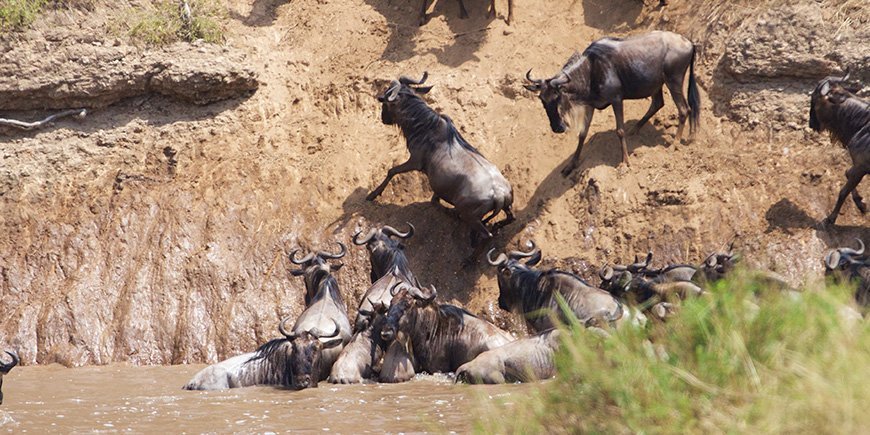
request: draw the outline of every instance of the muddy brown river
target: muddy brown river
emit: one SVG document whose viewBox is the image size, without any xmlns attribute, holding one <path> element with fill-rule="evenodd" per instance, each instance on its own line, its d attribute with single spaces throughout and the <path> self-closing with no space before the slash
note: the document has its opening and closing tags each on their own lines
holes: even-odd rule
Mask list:
<svg viewBox="0 0 870 435">
<path fill-rule="evenodd" d="M 455 384 L 446 376 L 421 376 L 411 382 L 399 384 L 334 385 L 323 382 L 318 388 L 296 391 L 267 387 L 254 387 L 209 392 L 185 391 L 180 388 L 204 365 L 157 366 L 115 365 L 67 368 L 58 365 L 18 367 L 3 378 L 4 403 L 0 406 L 0 430 L 19 433 L 131 432 L 135 433 L 224 432 L 322 432 L 349 433 L 414 432 L 467 432 L 472 428 L 477 414 L 486 408 L 486 403 L 496 400 L 511 404 L 512 399 L 530 392 L 534 385 L 469 386 Z"/>
</svg>

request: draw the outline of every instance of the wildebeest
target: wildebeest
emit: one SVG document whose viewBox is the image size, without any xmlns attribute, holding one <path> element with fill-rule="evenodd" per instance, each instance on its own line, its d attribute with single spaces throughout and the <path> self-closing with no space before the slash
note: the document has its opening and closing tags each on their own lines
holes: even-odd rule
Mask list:
<svg viewBox="0 0 870 435">
<path fill-rule="evenodd" d="M 840 191 L 835 205 L 830 215 L 823 220 L 823 225 L 833 225 L 836 221 L 846 197 L 851 193 L 853 201 L 862 214 L 867 213 L 867 207 L 856 188 L 866 174 L 870 173 L 870 104 L 854 95 L 858 88 L 847 88 L 848 73 L 841 78 L 830 76 L 820 81 L 812 94 L 809 117 L 809 126 L 816 132 L 829 131 L 832 141 L 841 143 L 848 151 L 854 164 L 846 172 L 846 182 Z"/>
<path fill-rule="evenodd" d="M 369 319 L 369 314 L 373 309 L 373 304 L 382 303 L 388 306 L 392 297 L 389 290 L 394 285 L 399 282 L 415 283 L 416 279 L 412 272 L 407 258 L 404 253 L 404 245 L 399 241 L 392 238 L 406 239 L 412 237 L 415 228 L 408 222 L 409 230 L 403 233 L 388 225 L 370 230 L 364 237 L 360 239 L 360 233 L 354 234 L 353 243 L 357 245 L 366 245 L 370 255 L 372 284 L 362 297 L 355 322 L 354 330 L 359 331 L 365 328 Z"/>
<path fill-rule="evenodd" d="M 557 328 L 530 337 L 518 339 L 502 346 L 482 353 L 471 361 L 459 367 L 456 372 L 456 382 L 495 384 L 510 382 L 525 382 L 545 379 L 553 377 L 556 373 L 554 355 L 561 342 L 561 332 Z"/>
<path fill-rule="evenodd" d="M 381 335 L 385 341 L 392 342 L 397 339 L 402 340 L 408 351 L 416 373 L 443 373 L 452 372 L 484 351 L 496 348 L 513 341 L 512 336 L 489 322 L 479 318 L 459 307 L 447 304 L 438 304 L 434 302 L 437 293 L 434 287 L 430 287 L 425 294 L 419 287 L 402 284 L 393 289 L 394 296 Z"/>
<path fill-rule="evenodd" d="M 420 12 L 419 22 L 421 26 L 425 24 L 428 18 L 426 12 L 430 0 L 422 0 L 422 8 Z M 513 0 L 508 0 L 508 14 L 506 22 L 509 26 L 513 20 Z M 466 19 L 469 16 L 464 4 L 464 0 L 459 0 L 460 12 L 460 18 Z M 490 0 L 489 16 L 493 18 L 496 16 L 495 0 Z"/>
<path fill-rule="evenodd" d="M 293 328 L 293 333 L 300 333 L 316 328 L 324 331 L 333 324 L 337 325 L 342 341 L 342 345 L 348 342 L 353 334 L 349 321 L 346 306 L 340 293 L 338 284 L 332 272 L 341 268 L 342 264 L 331 265 L 325 260 L 342 258 L 346 252 L 346 246 L 339 241 L 340 253 L 333 254 L 325 252 L 310 253 L 301 259 L 296 259 L 297 249 L 290 254 L 290 260 L 293 264 L 302 265 L 301 269 L 290 271 L 295 276 L 303 276 L 306 288 L 306 308 L 299 316 Z M 322 370 L 318 379 L 311 380 L 315 383 L 320 380 L 325 380 L 329 376 L 332 366 L 341 351 L 342 346 L 336 346 L 324 350 L 322 356 Z"/>
<path fill-rule="evenodd" d="M 372 311 L 359 310 L 369 319 L 364 328 L 356 331 L 353 337 L 342 350 L 333 366 L 328 380 L 332 383 L 350 384 L 363 382 L 363 380 L 371 378 L 375 373 L 376 367 L 383 357 L 385 348 L 388 344 L 383 341 L 380 334 L 385 321 L 387 306 L 381 303 L 374 303 Z"/>
<path fill-rule="evenodd" d="M 627 165 L 629 161 L 624 129 L 623 100 L 652 97 L 652 102 L 647 112 L 628 134 L 634 134 L 656 113 L 664 106 L 662 87 L 667 86 L 679 111 L 679 124 L 674 143 L 678 144 L 682 137 L 685 121 L 689 119 L 690 131 L 693 135 L 699 126 L 700 99 L 694 72 L 695 47 L 687 38 L 671 32 L 655 31 L 650 33 L 623 39 L 608 37 L 595 41 L 581 53 L 574 53 L 559 73 L 548 79 L 532 79 L 530 69 L 525 76 L 531 84 L 525 86 L 529 90 L 539 93 L 539 97 L 545 108 L 553 132 L 562 133 L 567 130 L 565 117 L 576 109 L 579 121 L 579 139 L 577 148 L 569 163 L 562 171 L 562 176 L 567 176 L 579 166 L 581 152 L 595 108 L 601 111 L 612 105 L 616 121 L 616 132 L 622 147 L 623 160 Z M 689 72 L 688 103 L 682 89 L 687 68 Z"/>
<path fill-rule="evenodd" d="M 391 226 L 385 225 L 380 228 L 372 228 L 363 238 L 359 238 L 361 232 L 357 232 L 352 239 L 354 244 L 360 246 L 365 245 L 369 252 L 371 268 L 371 283 L 375 282 L 395 268 L 399 268 L 397 273 L 408 282 L 414 282 L 414 276 L 410 268 L 408 260 L 404 252 L 404 244 L 399 240 L 392 239 L 393 237 L 404 240 L 408 239 L 414 235 L 415 227 L 408 222 L 408 230 L 403 233 Z"/>
<path fill-rule="evenodd" d="M 429 77 L 426 72 L 419 81 L 405 77 L 392 81 L 389 87 L 378 99 L 382 104 L 381 119 L 385 125 L 399 125 L 405 137 L 410 158 L 405 162 L 390 169 L 384 181 L 365 198 L 370 201 L 378 197 L 395 175 L 416 170 L 426 174 L 433 192 L 432 203 L 439 204 L 442 199 L 452 205 L 457 215 L 472 228 L 472 245 L 477 249 L 467 263 L 476 259 L 485 247 L 485 242 L 492 238 L 492 233 L 515 220 L 512 210 L 513 193 L 512 187 L 496 167 L 462 137 L 449 117 L 439 114 L 429 107 L 418 95 L 428 93 L 431 87 L 419 87 Z M 491 232 L 485 225 L 502 211 L 506 214 L 505 219 L 494 224 Z"/>
<path fill-rule="evenodd" d="M 261 346 L 255 351 L 232 357 L 207 367 L 196 374 L 183 388 L 187 390 L 215 390 L 260 385 L 274 385 L 300 389 L 317 386 L 316 378 L 322 369 L 322 351 L 339 345 L 342 341 L 337 324 L 334 325 L 332 334 L 315 329 L 308 331 L 290 333 L 283 327 L 289 317 L 282 320 L 278 329 L 286 338 L 274 339 Z"/>
<path fill-rule="evenodd" d="M 3 376 L 9 373 L 11 369 L 15 367 L 20 361 L 20 360 L 16 353 L 8 351 L 5 352 L 11 357 L 11 362 L 7 364 L 7 363 L 0 362 L 0 404 L 2 404 L 3 400 L 2 386 L 3 380 Z"/>
<path fill-rule="evenodd" d="M 621 303 L 609 293 L 593 286 L 574 274 L 554 269 L 543 271 L 532 268 L 542 259 L 541 250 L 532 244 L 532 250 L 528 252 L 514 251 L 492 258 L 494 248 L 487 253 L 487 261 L 498 268 L 499 308 L 508 311 L 516 311 L 523 315 L 530 329 L 536 332 L 541 332 L 556 327 L 555 317 L 564 323 L 569 323 L 569 318 L 559 305 L 557 295 L 561 296 L 574 315 L 584 326 L 604 326 L 621 320 L 625 313 Z"/>
<path fill-rule="evenodd" d="M 830 251 L 825 255 L 824 263 L 826 270 L 826 275 L 833 276 L 838 282 L 849 282 L 856 286 L 855 298 L 859 305 L 863 307 L 870 307 L 870 257 L 864 255 L 865 247 L 863 242 L 858 238 L 859 249 L 845 248 L 838 248 Z"/>
</svg>

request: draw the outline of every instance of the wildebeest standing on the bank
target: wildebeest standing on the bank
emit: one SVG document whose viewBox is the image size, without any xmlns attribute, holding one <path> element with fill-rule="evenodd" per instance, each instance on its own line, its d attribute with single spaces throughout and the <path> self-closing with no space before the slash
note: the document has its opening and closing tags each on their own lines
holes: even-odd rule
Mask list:
<svg viewBox="0 0 870 435">
<path fill-rule="evenodd" d="M 417 81 L 404 77 L 392 82 L 387 90 L 378 99 L 382 104 L 382 123 L 389 125 L 398 125 L 406 139 L 410 157 L 407 161 L 390 169 L 385 180 L 365 198 L 371 202 L 380 195 L 395 175 L 417 170 L 426 174 L 433 193 L 432 202 L 437 204 L 441 199 L 452 205 L 460 218 L 472 227 L 472 244 L 476 249 L 467 263 L 477 259 L 485 247 L 484 241 L 490 240 L 493 234 L 485 225 L 502 211 L 506 214 L 505 220 L 493 224 L 492 232 L 514 221 L 512 210 L 513 193 L 511 186 L 498 169 L 462 137 L 449 117 L 439 114 L 429 107 L 418 95 L 428 93 L 431 87 L 419 87 L 429 75 L 425 72 L 423 77 Z"/>
<path fill-rule="evenodd" d="M 302 276 L 305 282 L 306 290 L 306 308 L 299 316 L 292 329 L 294 334 L 317 328 L 324 331 L 333 324 L 337 325 L 342 341 L 341 345 L 324 350 L 321 357 L 322 362 L 321 369 L 318 379 L 310 379 L 311 383 L 315 384 L 320 380 L 325 380 L 329 376 L 332 367 L 343 347 L 352 338 L 352 332 L 345 304 L 339 290 L 338 284 L 332 272 L 341 268 L 343 264 L 331 265 L 325 260 L 342 258 L 346 252 L 346 247 L 339 242 L 340 252 L 335 254 L 324 252 L 311 253 L 301 259 L 296 259 L 297 249 L 290 254 L 290 260 L 293 264 L 302 265 L 301 269 L 290 271 L 295 276 Z"/>
<path fill-rule="evenodd" d="M 317 386 L 316 382 L 311 384 L 310 379 L 318 375 L 321 370 L 321 361 L 322 351 L 341 344 L 342 338 L 338 336 L 339 330 L 336 324 L 331 334 L 314 329 L 297 333 L 288 333 L 283 326 L 289 318 L 285 318 L 279 325 L 279 331 L 286 337 L 271 340 L 254 351 L 233 357 L 207 367 L 196 374 L 183 388 L 187 390 L 213 390 L 244 387 L 258 385 L 272 385 L 289 387 L 297 389 Z"/>
<path fill-rule="evenodd" d="M 608 292 L 593 286 L 574 274 L 553 269 L 545 271 L 532 269 L 541 259 L 541 251 L 532 244 L 533 249 L 529 252 L 512 251 L 506 254 L 502 253 L 496 259 L 492 258 L 493 248 L 487 255 L 488 262 L 498 268 L 499 297 L 498 302 L 500 308 L 507 311 L 515 311 L 523 315 L 530 329 L 536 332 L 541 332 L 556 327 L 555 317 L 566 323 L 570 320 L 559 305 L 557 295 L 561 296 L 579 321 L 588 326 L 602 326 L 616 322 L 622 319 L 625 313 L 622 304 Z M 525 265 L 520 261 L 527 258 Z"/>
<path fill-rule="evenodd" d="M 11 362 L 7 364 L 7 363 L 0 362 L 0 404 L 2 404 L 3 400 L 2 386 L 3 380 L 3 376 L 9 373 L 9 371 L 17 365 L 20 361 L 16 353 L 5 351 L 11 358 Z"/>
<path fill-rule="evenodd" d="M 553 377 L 556 373 L 556 368 L 554 355 L 561 343 L 561 330 L 553 329 L 533 336 L 516 340 L 494 349 L 482 353 L 471 361 L 459 367 L 456 372 L 456 380 L 469 383 L 499 384 L 509 382 L 525 382 L 545 379 Z"/>
<path fill-rule="evenodd" d="M 840 143 L 849 151 L 853 165 L 846 172 L 846 182 L 840 191 L 834 208 L 829 216 L 822 221 L 826 225 L 834 225 L 847 196 L 851 193 L 854 202 L 862 214 L 866 213 L 867 208 L 856 188 L 866 174 L 870 173 L 870 104 L 853 95 L 852 91 L 857 92 L 857 89 L 848 89 L 845 85 L 848 79 L 848 73 L 843 78 L 828 77 L 819 82 L 812 94 L 809 118 L 809 126 L 816 132 L 826 131 L 830 132 L 832 140 Z"/>
<path fill-rule="evenodd" d="M 435 303 L 436 292 L 433 286 L 426 293 L 414 286 L 400 285 L 394 291 L 395 295 L 388 312 L 386 323 L 382 329 L 382 338 L 389 343 L 398 338 L 406 341 L 416 372 L 441 373 L 452 372 L 481 353 L 501 346 L 513 341 L 513 337 L 508 333 L 460 308 L 453 305 Z"/>
<path fill-rule="evenodd" d="M 693 135 L 699 126 L 700 98 L 694 74 L 695 46 L 687 38 L 671 32 L 655 31 L 650 33 L 623 39 L 608 37 L 595 41 L 581 53 L 572 55 L 559 73 L 548 79 L 531 79 L 531 69 L 525 76 L 532 84 L 525 87 L 531 91 L 538 92 L 547 114 L 553 132 L 562 133 L 566 131 L 565 116 L 574 110 L 578 110 L 579 128 L 579 139 L 577 149 L 562 174 L 567 177 L 579 165 L 581 152 L 595 108 L 601 111 L 612 105 L 616 121 L 616 132 L 622 147 L 623 161 L 628 165 L 628 154 L 624 128 L 623 100 L 653 98 L 647 112 L 628 134 L 634 134 L 656 113 L 664 106 L 662 87 L 667 86 L 677 107 L 679 115 L 679 124 L 674 143 L 679 144 L 687 118 L 690 125 L 690 131 Z M 682 89 L 687 68 L 689 72 L 687 102 Z"/>
<path fill-rule="evenodd" d="M 430 0 L 422 0 L 422 7 L 420 12 L 419 21 L 421 26 L 427 22 L 427 16 L 426 11 Z M 506 22 L 509 26 L 513 20 L 513 0 L 508 0 L 508 14 Z M 468 18 L 468 13 L 465 7 L 463 0 L 459 0 L 460 12 L 460 18 Z M 494 18 L 496 15 L 495 0 L 490 0 L 489 16 Z"/>
</svg>

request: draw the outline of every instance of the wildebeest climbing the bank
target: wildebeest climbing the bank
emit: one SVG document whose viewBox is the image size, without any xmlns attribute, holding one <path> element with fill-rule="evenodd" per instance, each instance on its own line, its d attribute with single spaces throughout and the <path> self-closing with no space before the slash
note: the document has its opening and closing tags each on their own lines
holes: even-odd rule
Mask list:
<svg viewBox="0 0 870 435">
<path fill-rule="evenodd" d="M 478 258 L 495 231 L 515 220 L 512 210 L 513 194 L 512 187 L 497 168 L 463 138 L 448 116 L 437 113 L 422 100 L 419 95 L 428 93 L 432 87 L 420 87 L 426 80 L 429 74 L 425 73 L 419 81 L 405 77 L 392 81 L 390 85 L 378 99 L 382 104 L 381 118 L 384 125 L 398 125 L 405 137 L 410 156 L 407 161 L 390 169 L 384 181 L 367 196 L 367 200 L 372 201 L 380 195 L 395 175 L 417 170 L 426 174 L 433 193 L 432 202 L 438 204 L 443 200 L 453 206 L 458 216 L 472 228 L 471 237 L 475 251 L 465 264 L 469 264 Z M 494 224 L 491 231 L 486 225 L 502 211 L 506 214 L 505 219 Z"/>
<path fill-rule="evenodd" d="M 2 386 L 3 380 L 3 376 L 9 373 L 9 371 L 13 368 L 20 362 L 19 358 L 15 352 L 5 351 L 11 358 L 11 362 L 7 364 L 7 363 L 0 362 L 0 404 L 2 404 L 3 400 Z"/>
<path fill-rule="evenodd" d="M 870 173 L 870 103 L 860 99 L 853 94 L 858 88 L 848 88 L 848 73 L 842 77 L 828 77 L 819 82 L 812 94 L 809 118 L 809 126 L 817 132 L 830 131 L 832 140 L 841 144 L 849 151 L 853 165 L 846 172 L 846 182 L 839 193 L 836 203 L 830 215 L 822 222 L 826 225 L 833 225 L 836 221 L 846 197 L 851 193 L 853 201 L 862 214 L 867 213 L 867 207 L 856 188 L 866 174 Z"/>
<path fill-rule="evenodd" d="M 679 144 L 687 118 L 693 135 L 699 126 L 700 98 L 694 72 L 695 47 L 687 38 L 671 32 L 655 31 L 650 33 L 623 39 L 608 37 L 595 41 L 581 53 L 574 53 L 559 73 L 549 79 L 532 79 L 530 69 L 525 78 L 531 83 L 525 88 L 538 94 L 547 114 L 552 132 L 561 133 L 566 131 L 565 117 L 572 113 L 577 115 L 579 134 L 578 147 L 562 173 L 566 177 L 578 167 L 583 146 L 595 109 L 602 110 L 612 105 L 616 122 L 616 132 L 621 142 L 623 161 L 628 164 L 628 154 L 624 128 L 623 100 L 653 98 L 647 112 L 628 134 L 634 134 L 654 115 L 664 106 L 662 87 L 667 86 L 678 109 L 679 123 L 674 143 Z M 683 83 L 687 68 L 689 70 L 688 81 L 688 102 L 684 96 Z"/>
</svg>

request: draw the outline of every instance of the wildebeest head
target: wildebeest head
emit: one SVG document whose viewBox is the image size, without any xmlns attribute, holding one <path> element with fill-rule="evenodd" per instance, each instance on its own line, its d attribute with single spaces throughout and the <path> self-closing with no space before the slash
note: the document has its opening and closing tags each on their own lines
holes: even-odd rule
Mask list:
<svg viewBox="0 0 870 435">
<path fill-rule="evenodd" d="M 851 248 L 838 248 L 828 252 L 824 259 L 824 263 L 826 270 L 826 275 L 836 274 L 836 272 L 845 270 L 853 263 L 859 261 L 859 259 L 864 253 L 865 247 L 863 242 L 861 239 L 857 239 L 860 248 L 856 250 Z"/>
<path fill-rule="evenodd" d="M 337 242 L 340 248 L 339 252 L 334 254 L 322 251 L 316 252 L 312 252 L 300 259 L 296 259 L 296 255 L 299 251 L 298 249 L 291 252 L 289 256 L 291 263 L 302 266 L 300 269 L 296 269 L 291 271 L 292 276 L 303 276 L 306 288 L 306 304 L 314 297 L 322 280 L 333 272 L 339 270 L 343 265 L 342 263 L 334 264 L 329 264 L 326 260 L 333 259 L 341 259 L 346 253 L 346 248 L 343 243 Z"/>
<path fill-rule="evenodd" d="M 549 79 L 531 79 L 531 68 L 526 75 L 526 80 L 531 83 L 523 86 L 533 92 L 537 92 L 547 114 L 551 128 L 554 133 L 564 133 L 567 129 L 563 116 L 563 110 L 570 107 L 570 101 L 568 96 L 563 91 L 563 86 L 567 84 L 570 80 L 569 76 L 563 72 Z"/>
<path fill-rule="evenodd" d="M 403 100 L 410 98 L 420 98 L 416 95 L 429 93 L 433 86 L 423 87 L 419 87 L 425 82 L 428 77 L 428 72 L 424 72 L 423 76 L 420 80 L 416 80 L 403 76 L 391 82 L 389 88 L 381 95 L 377 97 L 378 101 L 382 103 L 382 122 L 387 125 L 392 125 L 397 123 L 402 105 Z"/>
<path fill-rule="evenodd" d="M 5 351 L 12 359 L 10 363 L 6 363 L 0 362 L 0 388 L 2 388 L 2 381 L 3 375 L 8 374 L 10 370 L 16 366 L 20 361 L 16 353 Z M 3 401 L 2 389 L 0 389 L 0 405 Z"/>
<path fill-rule="evenodd" d="M 289 316 L 279 323 L 279 331 L 290 341 L 292 350 L 288 368 L 291 373 L 291 386 L 297 389 L 316 388 L 321 372 L 321 361 L 322 351 L 336 346 L 342 343 L 342 337 L 339 336 L 340 330 L 338 323 L 333 319 L 335 330 L 330 335 L 315 328 L 308 331 L 288 332 L 284 326 Z"/>
<path fill-rule="evenodd" d="M 841 104 L 861 89 L 860 85 L 852 84 L 848 83 L 849 74 L 848 72 L 842 77 L 838 77 L 830 76 L 820 81 L 814 90 L 811 96 L 811 102 L 809 118 L 809 125 L 815 132 L 820 132 L 827 126 L 831 126 L 834 121 L 835 106 Z"/>
<path fill-rule="evenodd" d="M 601 280 L 602 281 L 600 287 L 610 293 L 615 297 L 621 298 L 630 290 L 631 284 L 636 275 L 640 275 L 647 270 L 651 262 L 653 256 L 652 252 L 648 252 L 644 260 L 640 260 L 638 256 L 635 256 L 635 262 L 626 266 L 618 265 L 606 265 L 601 268 L 598 273 Z"/>
<path fill-rule="evenodd" d="M 425 292 L 420 289 L 419 282 L 415 287 L 401 282 L 393 286 L 390 291 L 393 296 L 389 309 L 386 316 L 386 320 L 380 334 L 382 339 L 386 342 L 390 342 L 395 339 L 399 331 L 408 331 L 413 322 L 416 310 L 422 308 L 426 307 L 432 304 L 437 294 L 435 287 L 431 285 Z"/>
<path fill-rule="evenodd" d="M 358 246 L 365 245 L 370 255 L 370 259 L 372 270 L 372 282 L 388 273 L 391 266 L 399 260 L 396 258 L 398 251 L 404 251 L 404 245 L 400 240 L 409 238 L 413 236 L 415 229 L 413 225 L 408 222 L 408 230 L 403 233 L 391 226 L 385 225 L 380 228 L 372 228 L 364 237 L 360 238 L 361 232 L 357 232 L 352 239 L 353 243 Z"/>
<path fill-rule="evenodd" d="M 741 256 L 734 252 L 734 243 L 732 240 L 727 253 L 714 253 L 707 257 L 700 269 L 705 280 L 712 282 L 724 278 L 727 274 L 733 271 L 737 263 L 741 260 Z"/>
<path fill-rule="evenodd" d="M 542 256 L 541 250 L 535 246 L 534 242 L 530 242 L 530 246 L 531 250 L 527 252 L 517 251 L 511 251 L 506 254 L 502 253 L 495 259 L 492 258 L 495 248 L 491 249 L 487 254 L 487 259 L 489 264 L 498 268 L 498 282 L 500 291 L 498 301 L 499 307 L 504 310 L 508 311 L 519 302 L 518 300 L 521 296 L 519 291 L 515 291 L 512 279 L 517 272 L 527 271 L 541 260 Z"/>
</svg>

